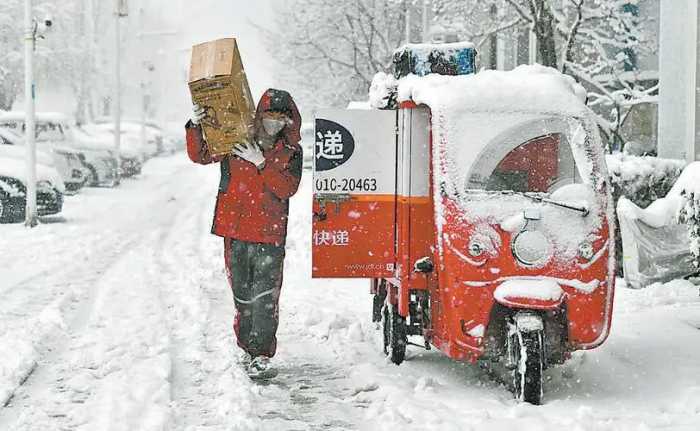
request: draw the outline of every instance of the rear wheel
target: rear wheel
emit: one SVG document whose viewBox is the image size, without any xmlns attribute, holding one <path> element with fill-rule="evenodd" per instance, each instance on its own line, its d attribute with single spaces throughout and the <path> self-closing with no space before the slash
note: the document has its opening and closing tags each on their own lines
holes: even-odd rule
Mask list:
<svg viewBox="0 0 700 431">
<path fill-rule="evenodd" d="M 384 340 L 384 353 L 388 356 L 394 364 L 399 365 L 404 361 L 407 344 L 407 332 L 405 318 L 398 313 L 398 306 L 386 302 L 382 314 L 382 321 Z"/>
<path fill-rule="evenodd" d="M 377 284 L 377 289 L 373 296 L 372 322 L 382 322 L 382 314 L 387 294 L 384 280 L 380 280 L 376 282 Z"/>
<path fill-rule="evenodd" d="M 520 330 L 517 328 L 512 328 L 509 337 L 509 351 L 513 368 L 512 374 L 513 382 L 513 389 L 515 397 L 520 400 L 535 405 L 540 405 L 542 401 L 543 389 L 544 349 L 544 330 L 526 331 Z"/>
</svg>

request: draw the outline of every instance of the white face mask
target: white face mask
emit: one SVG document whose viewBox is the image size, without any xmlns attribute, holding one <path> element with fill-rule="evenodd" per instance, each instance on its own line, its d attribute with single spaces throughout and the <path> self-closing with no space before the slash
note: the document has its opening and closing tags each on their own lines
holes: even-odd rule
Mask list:
<svg viewBox="0 0 700 431">
<path fill-rule="evenodd" d="M 286 125 L 286 121 L 277 119 L 263 118 L 262 123 L 264 129 L 268 135 L 273 136 L 277 135 Z"/>
</svg>

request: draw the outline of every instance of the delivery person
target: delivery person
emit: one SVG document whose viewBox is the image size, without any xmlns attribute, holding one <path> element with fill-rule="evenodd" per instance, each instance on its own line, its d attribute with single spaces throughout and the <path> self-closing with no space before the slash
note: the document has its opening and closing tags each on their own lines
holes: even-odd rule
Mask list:
<svg viewBox="0 0 700 431">
<path fill-rule="evenodd" d="M 210 153 L 200 125 L 206 118 L 206 111 L 195 104 L 192 119 L 186 124 L 187 151 L 191 160 L 200 164 L 220 163 L 221 176 L 215 210 L 212 233 L 224 238 L 226 271 L 233 294 L 236 311 L 234 325 L 238 346 L 244 351 L 243 362 L 251 377 L 270 378 L 277 374 L 269 364 L 269 359 L 275 355 L 279 312 L 278 303 L 281 290 L 289 205 L 289 199 L 297 192 L 302 170 L 302 150 L 299 144 L 300 138 L 301 117 L 291 95 L 285 91 L 270 89 L 265 92 L 258 105 L 254 122 L 254 133 L 250 141 L 236 144 L 231 154 L 214 158 Z"/>
</svg>

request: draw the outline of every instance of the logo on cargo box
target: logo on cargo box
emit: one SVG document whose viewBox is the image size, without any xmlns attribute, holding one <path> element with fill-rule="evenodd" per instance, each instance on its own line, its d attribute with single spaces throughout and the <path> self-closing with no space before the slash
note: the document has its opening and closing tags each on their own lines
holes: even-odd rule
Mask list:
<svg viewBox="0 0 700 431">
<path fill-rule="evenodd" d="M 343 164 L 348 161 L 354 152 L 355 144 L 353 136 L 346 128 L 339 124 L 329 120 L 321 119 L 316 119 L 315 154 L 315 167 L 317 172 L 331 170 Z"/>
</svg>

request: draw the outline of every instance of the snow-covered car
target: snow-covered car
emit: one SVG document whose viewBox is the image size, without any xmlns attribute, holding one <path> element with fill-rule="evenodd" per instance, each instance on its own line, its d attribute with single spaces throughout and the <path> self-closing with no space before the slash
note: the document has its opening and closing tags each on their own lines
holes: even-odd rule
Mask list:
<svg viewBox="0 0 700 431">
<path fill-rule="evenodd" d="M 145 128 L 146 138 L 145 146 L 142 142 L 142 127 L 140 122 L 123 120 L 120 126 L 120 132 L 123 137 L 134 142 L 138 142 L 142 152 L 145 152 L 147 158 L 155 157 L 163 152 L 163 134 L 159 129 L 147 123 Z M 97 119 L 89 130 L 106 132 L 113 135 L 114 131 L 114 123 L 109 119 Z"/>
<path fill-rule="evenodd" d="M 58 171 L 61 176 L 67 192 L 76 193 L 86 184 L 87 180 L 85 172 L 85 167 L 80 160 L 80 153 L 75 150 L 68 147 L 57 146 L 43 147 L 37 150 L 37 158 L 42 157 L 41 153 L 50 155 L 52 159 L 52 163 L 44 163 L 52 166 Z M 7 128 L 0 127 L 0 145 L 9 147 L 11 146 L 19 148 L 21 153 L 25 152 L 24 137 Z"/>
<path fill-rule="evenodd" d="M 149 152 L 144 149 L 141 144 L 140 138 L 128 133 L 122 133 L 122 138 L 120 142 L 120 148 L 119 152 L 121 176 L 125 177 L 129 177 L 140 174 L 144 162 L 150 157 Z M 81 132 L 101 141 L 113 148 L 114 136 L 112 132 L 103 127 L 93 124 L 87 124 L 80 127 Z"/>
<path fill-rule="evenodd" d="M 0 153 L 0 223 L 17 222 L 23 220 L 25 216 L 27 187 L 25 162 L 14 157 L 6 157 Z M 52 167 L 39 163 L 36 170 L 37 190 L 37 211 L 40 216 L 59 214 L 62 210 L 63 206 L 63 196 L 65 192 L 63 181 L 59 173 Z"/>
<path fill-rule="evenodd" d="M 0 157 L 13 158 L 19 160 L 25 160 L 26 156 L 26 146 L 14 144 L 8 142 L 16 142 L 6 138 L 13 133 L 3 129 L 0 129 Z M 36 157 L 37 163 L 54 168 L 56 168 L 53 155 L 49 152 L 38 149 L 36 151 Z"/>
<path fill-rule="evenodd" d="M 118 168 L 117 160 L 110 148 L 106 147 L 104 143 L 93 139 L 75 130 L 73 123 L 67 116 L 59 113 L 36 113 L 36 138 L 38 148 L 52 148 L 72 149 L 77 153 L 82 167 L 80 168 L 88 179 L 89 186 L 115 186 Z M 21 112 L 7 112 L 0 115 L 0 127 L 8 128 L 17 133 L 24 134 L 25 126 L 25 114 Z"/>
</svg>

